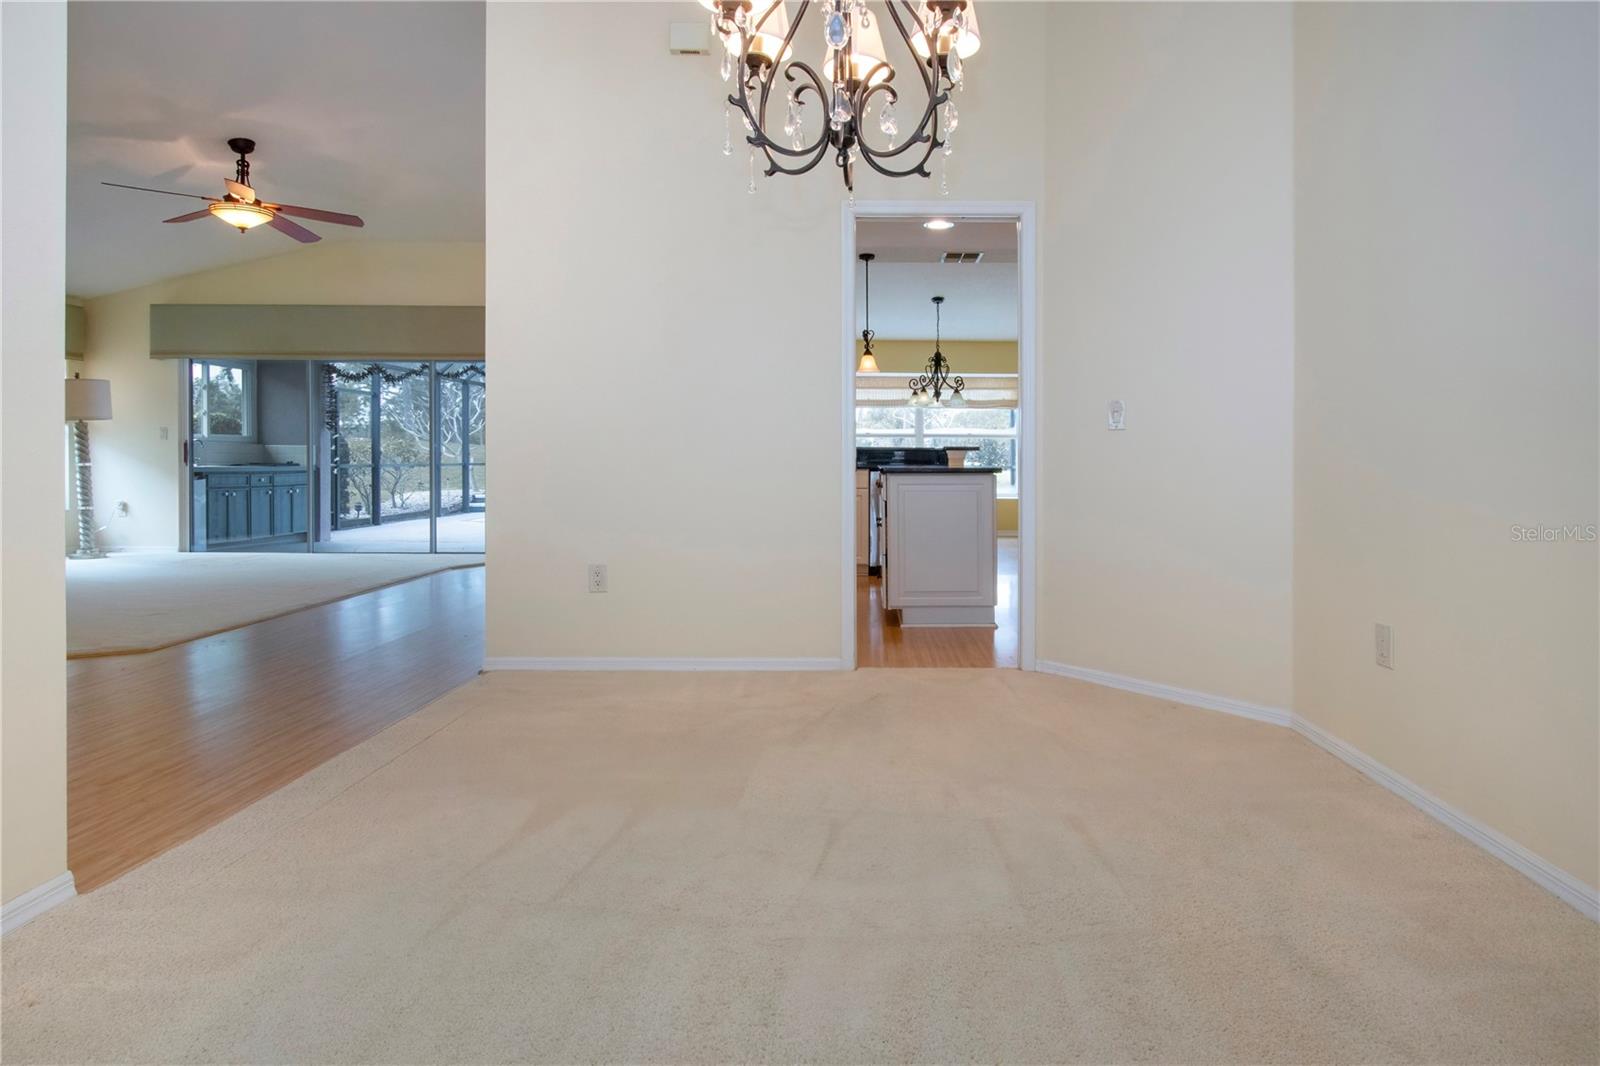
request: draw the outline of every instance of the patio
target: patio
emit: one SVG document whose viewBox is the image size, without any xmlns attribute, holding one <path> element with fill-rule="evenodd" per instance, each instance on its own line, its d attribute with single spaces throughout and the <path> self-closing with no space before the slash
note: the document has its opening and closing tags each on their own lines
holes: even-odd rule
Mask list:
<svg viewBox="0 0 1600 1066">
<path fill-rule="evenodd" d="M 330 540 L 317 544 L 318 552 L 427 552 L 429 548 L 428 521 L 423 517 L 384 522 L 376 526 L 364 526 L 333 531 Z M 485 549 L 485 511 L 441 515 L 437 521 L 437 551 L 441 553 L 482 553 Z"/>
</svg>

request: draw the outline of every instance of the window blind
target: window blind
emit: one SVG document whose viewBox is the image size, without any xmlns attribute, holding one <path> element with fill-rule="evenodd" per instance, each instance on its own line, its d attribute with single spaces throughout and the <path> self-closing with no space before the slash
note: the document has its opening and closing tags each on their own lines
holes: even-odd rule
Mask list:
<svg viewBox="0 0 1600 1066">
<path fill-rule="evenodd" d="M 1017 408 L 1019 399 L 1019 379 L 1017 374 L 963 374 L 964 386 L 962 393 L 969 408 Z M 916 375 L 900 373 L 880 373 L 857 373 L 855 403 L 857 407 L 909 407 L 910 394 L 909 380 Z"/>
</svg>

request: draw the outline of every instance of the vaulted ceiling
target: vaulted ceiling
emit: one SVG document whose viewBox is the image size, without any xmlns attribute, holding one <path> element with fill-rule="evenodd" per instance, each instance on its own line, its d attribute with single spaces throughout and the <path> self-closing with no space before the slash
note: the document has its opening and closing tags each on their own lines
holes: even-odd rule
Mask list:
<svg viewBox="0 0 1600 1066">
<path fill-rule="evenodd" d="M 239 2 L 229 3 L 74 2 L 69 8 L 68 293 L 91 296 L 303 247 L 266 227 L 241 234 L 212 219 L 163 226 L 161 220 L 204 206 L 195 201 L 103 187 L 109 181 L 217 196 L 234 168 L 228 137 L 253 138 L 252 181 L 265 199 L 360 214 L 364 230 L 307 222 L 325 241 L 482 240 L 484 229 L 484 6 L 480 3 Z"/>
</svg>

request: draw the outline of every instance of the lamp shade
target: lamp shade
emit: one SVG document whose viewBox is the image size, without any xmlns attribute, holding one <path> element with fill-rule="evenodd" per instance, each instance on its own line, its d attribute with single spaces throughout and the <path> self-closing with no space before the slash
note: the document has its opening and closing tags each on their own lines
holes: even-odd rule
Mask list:
<svg viewBox="0 0 1600 1066">
<path fill-rule="evenodd" d="M 69 422 L 96 420 L 109 420 L 112 416 L 112 410 L 109 381 L 104 379 L 84 379 L 76 377 L 65 380 L 65 420 Z"/>
<path fill-rule="evenodd" d="M 975 0 L 969 0 L 963 15 L 964 27 L 958 35 L 952 28 L 945 28 L 939 35 L 938 47 L 941 54 L 947 54 L 953 45 L 960 58 L 964 60 L 977 52 L 981 46 L 981 36 Z M 911 43 L 918 56 L 924 58 L 928 57 L 928 38 L 926 33 L 916 32 L 911 37 Z"/>
</svg>

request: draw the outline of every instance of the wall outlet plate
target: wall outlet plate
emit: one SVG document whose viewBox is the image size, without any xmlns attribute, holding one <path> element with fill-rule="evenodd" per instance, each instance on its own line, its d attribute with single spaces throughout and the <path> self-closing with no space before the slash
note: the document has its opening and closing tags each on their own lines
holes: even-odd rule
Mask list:
<svg viewBox="0 0 1600 1066">
<path fill-rule="evenodd" d="M 1107 429 L 1113 431 L 1120 431 L 1125 429 L 1125 404 L 1119 400 L 1113 400 L 1108 403 L 1107 410 Z"/>
<path fill-rule="evenodd" d="M 593 593 L 604 593 L 608 591 L 608 583 L 607 568 L 605 564 L 590 564 L 587 571 L 588 575 L 588 592 Z"/>
<path fill-rule="evenodd" d="M 1392 626 L 1378 622 L 1375 626 L 1375 660 L 1379 667 L 1394 670 L 1394 643 Z"/>
</svg>

